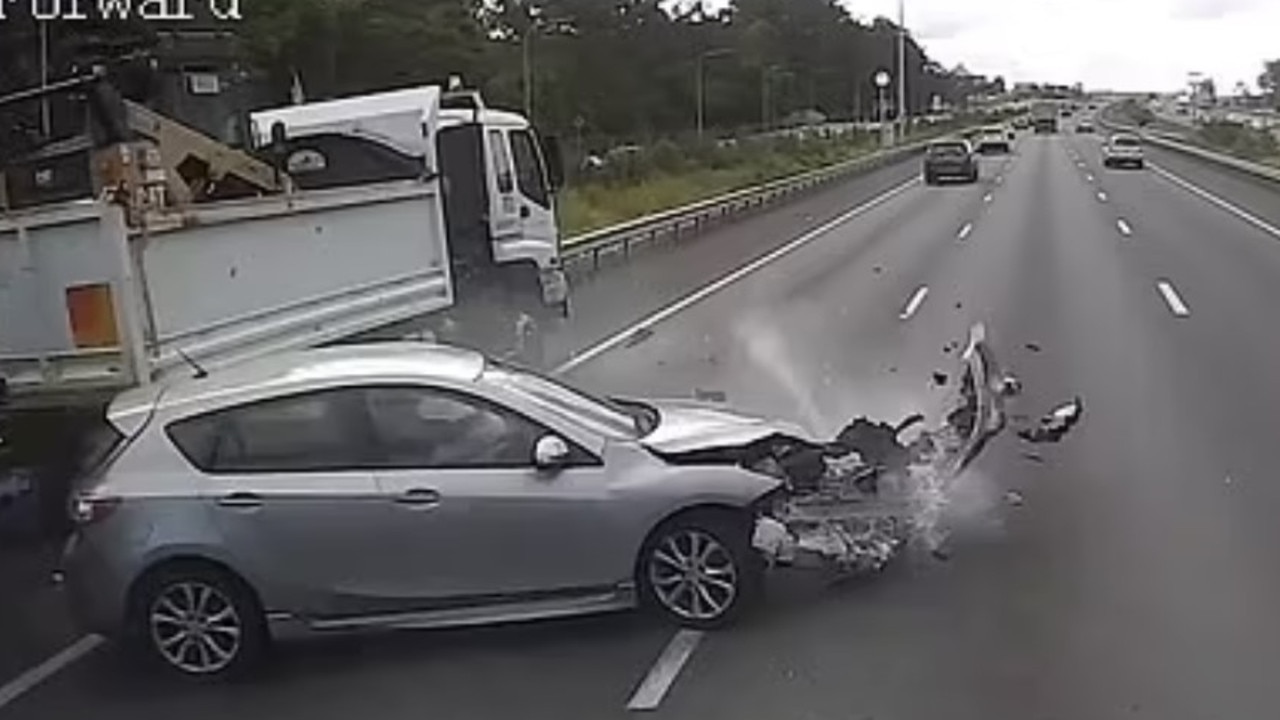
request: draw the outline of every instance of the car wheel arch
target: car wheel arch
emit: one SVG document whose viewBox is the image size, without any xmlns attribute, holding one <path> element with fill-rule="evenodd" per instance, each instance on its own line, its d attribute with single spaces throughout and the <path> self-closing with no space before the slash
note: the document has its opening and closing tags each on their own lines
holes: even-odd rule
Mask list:
<svg viewBox="0 0 1280 720">
<path fill-rule="evenodd" d="M 206 555 L 194 554 L 177 554 L 160 558 L 152 562 L 134 578 L 128 587 L 124 609 L 126 614 L 126 627 L 131 627 L 131 622 L 141 610 L 142 592 L 153 579 L 167 573 L 186 570 L 204 571 L 216 573 L 225 576 L 240 586 L 253 601 L 257 608 L 265 614 L 265 606 L 258 591 L 248 579 L 229 564 Z"/>
<path fill-rule="evenodd" d="M 719 502 L 699 502 L 669 512 L 652 525 L 639 544 L 634 548 L 633 574 L 637 577 L 642 568 L 644 550 L 659 533 L 677 521 L 699 516 L 714 516 L 734 522 L 742 522 L 749 533 L 752 514 L 750 507 L 741 507 Z"/>
</svg>

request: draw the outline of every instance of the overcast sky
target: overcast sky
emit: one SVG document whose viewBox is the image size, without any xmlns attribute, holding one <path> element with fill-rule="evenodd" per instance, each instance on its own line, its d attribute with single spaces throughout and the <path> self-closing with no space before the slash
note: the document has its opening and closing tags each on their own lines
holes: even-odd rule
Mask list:
<svg viewBox="0 0 1280 720">
<path fill-rule="evenodd" d="M 1214 78 L 1221 92 L 1231 92 L 1238 81 L 1245 81 L 1253 90 L 1264 59 L 1280 57 L 1280 0 L 906 0 L 906 24 L 932 57 L 949 67 L 962 62 L 971 70 L 989 75 L 1003 75 L 1010 81 L 1033 81 L 1069 84 L 1078 81 L 1093 89 L 1173 91 L 1185 86 L 1188 73 L 1196 70 Z M 843 0 L 855 15 L 868 18 L 880 15 L 896 18 L 897 0 Z"/>
</svg>

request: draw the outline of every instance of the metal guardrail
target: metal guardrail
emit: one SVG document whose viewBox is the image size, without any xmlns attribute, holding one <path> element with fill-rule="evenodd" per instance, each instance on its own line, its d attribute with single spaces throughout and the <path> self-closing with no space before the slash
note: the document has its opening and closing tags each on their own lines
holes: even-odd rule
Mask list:
<svg viewBox="0 0 1280 720">
<path fill-rule="evenodd" d="M 565 240 L 562 257 L 566 264 L 589 260 L 593 269 L 598 269 L 602 255 L 619 252 L 628 257 L 634 245 L 654 241 L 664 236 L 678 239 L 683 231 L 697 231 L 730 215 L 761 207 L 783 198 L 856 173 L 862 173 L 894 163 L 922 151 L 933 138 L 929 138 L 825 167 L 645 216 L 569 238 Z"/>
<path fill-rule="evenodd" d="M 1280 168 L 1275 167 L 1214 151 L 1186 142 L 1184 138 L 1166 132 L 1143 130 L 1131 125 L 1120 123 L 1104 118 L 1100 123 L 1112 130 L 1121 130 L 1140 134 L 1144 141 L 1154 145 L 1212 162 L 1272 182 L 1280 183 Z"/>
</svg>

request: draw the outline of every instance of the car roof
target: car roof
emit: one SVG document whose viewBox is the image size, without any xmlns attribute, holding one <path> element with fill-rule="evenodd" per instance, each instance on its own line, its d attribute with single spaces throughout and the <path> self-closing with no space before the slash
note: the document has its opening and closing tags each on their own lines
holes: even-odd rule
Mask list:
<svg viewBox="0 0 1280 720">
<path fill-rule="evenodd" d="M 176 411 L 182 415 L 184 406 L 198 412 L 254 398 L 278 396 L 315 387 L 341 385 L 343 380 L 378 381 L 411 378 L 458 383 L 475 382 L 485 369 L 486 361 L 481 353 L 451 346 L 424 342 L 383 342 L 348 345 L 282 352 L 211 371 L 204 377 L 183 378 L 122 393 L 110 405 L 107 414 L 109 420 L 128 435 L 155 410 Z"/>
</svg>

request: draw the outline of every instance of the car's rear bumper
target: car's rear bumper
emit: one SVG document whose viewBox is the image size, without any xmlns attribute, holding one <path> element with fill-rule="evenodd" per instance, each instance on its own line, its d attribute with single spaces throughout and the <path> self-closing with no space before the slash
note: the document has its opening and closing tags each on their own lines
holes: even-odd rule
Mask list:
<svg viewBox="0 0 1280 720">
<path fill-rule="evenodd" d="M 924 170 L 925 174 L 934 178 L 967 178 L 972 176 L 976 171 L 976 167 L 971 165 L 957 165 L 947 164 L 945 165 L 925 165 Z"/>
</svg>

